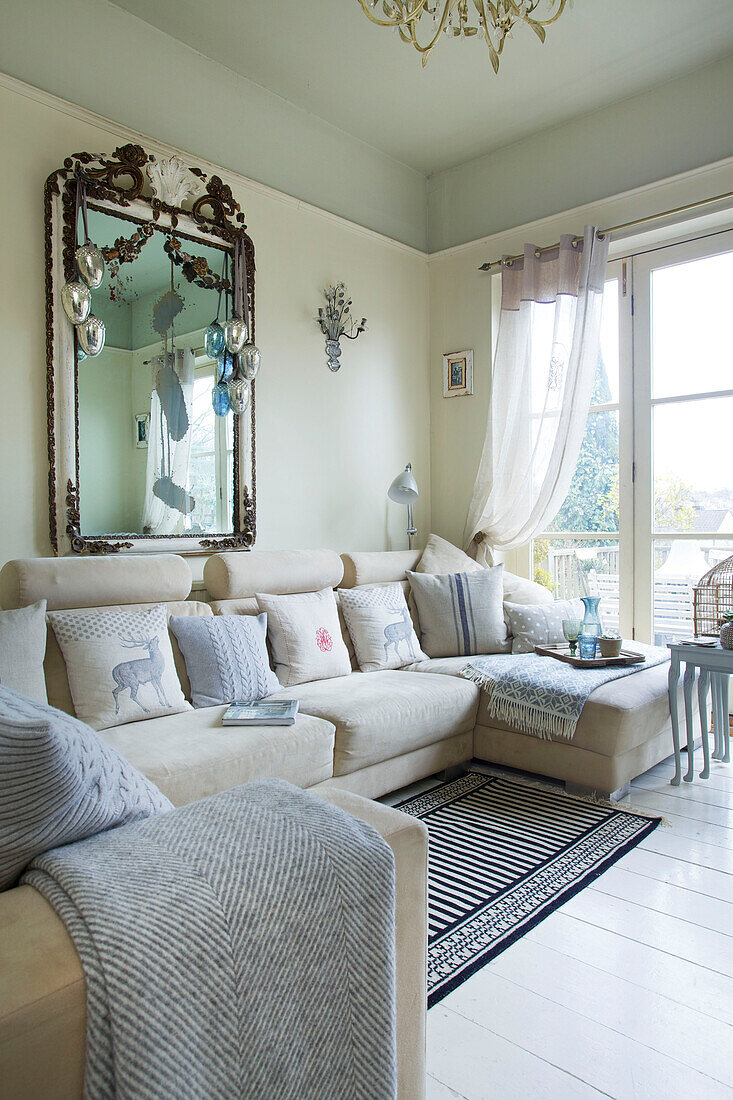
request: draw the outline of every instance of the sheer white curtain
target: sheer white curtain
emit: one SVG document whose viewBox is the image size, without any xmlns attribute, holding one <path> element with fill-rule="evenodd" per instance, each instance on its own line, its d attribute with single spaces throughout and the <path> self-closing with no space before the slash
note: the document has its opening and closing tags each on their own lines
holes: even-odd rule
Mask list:
<svg viewBox="0 0 733 1100">
<path fill-rule="evenodd" d="M 506 550 L 523 544 L 550 524 L 566 497 L 578 457 L 588 412 L 599 351 L 601 317 L 609 235 L 600 236 L 595 227 L 586 227 L 583 242 L 574 247 L 571 235 L 562 237 L 559 247 L 538 256 L 534 245 L 525 245 L 524 259 L 502 265 L 502 299 L 486 436 L 464 535 L 465 547 L 484 563 L 491 562 L 491 549 Z"/>
<path fill-rule="evenodd" d="M 151 363 L 152 386 L 145 494 L 141 529 L 147 534 L 176 534 L 183 531 L 187 512 L 171 507 L 154 493 L 154 487 L 161 478 L 168 478 L 184 491 L 188 488 L 191 441 L 191 426 L 195 363 L 194 352 L 190 349 L 176 349 L 174 369 L 181 387 L 183 403 L 188 420 L 188 428 L 179 440 L 172 438 L 169 428 L 168 418 L 161 404 L 158 379 L 164 364 L 164 356 L 156 356 Z M 181 409 L 176 407 L 176 422 L 180 421 Z M 170 352 L 165 358 L 170 360 Z M 180 494 L 183 499 L 188 494 Z"/>
</svg>

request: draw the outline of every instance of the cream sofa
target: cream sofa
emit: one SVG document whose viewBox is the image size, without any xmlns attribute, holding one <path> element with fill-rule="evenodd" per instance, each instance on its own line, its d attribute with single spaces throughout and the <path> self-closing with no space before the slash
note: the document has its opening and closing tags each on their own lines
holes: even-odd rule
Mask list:
<svg viewBox="0 0 733 1100">
<path fill-rule="evenodd" d="M 304 709 L 293 727 L 221 728 L 222 706 L 114 727 L 99 734 L 159 785 L 177 806 L 256 778 L 278 776 L 307 788 L 373 825 L 393 848 L 397 874 L 397 1027 L 399 1096 L 405 1100 L 422 1100 L 425 1088 L 425 1013 L 427 918 L 427 832 L 421 821 L 332 785 L 335 724 Z M 85 1033 L 85 984 L 79 958 L 62 921 L 38 891 L 25 885 L 0 893 L 0 1096 L 18 1100 L 64 1100 L 82 1095 Z M 5 609 L 23 606 L 45 597 L 49 610 L 147 607 L 164 602 L 170 615 L 212 615 L 210 604 L 188 600 L 192 576 L 184 559 L 171 555 L 39 560 L 8 562 L 0 574 L 0 603 Z M 73 714 L 65 663 L 53 633 L 49 629 L 45 667 L 49 703 Z M 343 570 L 337 554 L 295 556 L 303 584 L 337 583 Z M 186 695 L 191 693 L 182 657 L 172 637 L 177 668 Z M 282 576 L 285 561 L 281 560 L 272 577 Z"/>
<path fill-rule="evenodd" d="M 278 776 L 313 790 L 374 824 L 394 848 L 398 871 L 398 1046 L 400 1097 L 421 1097 L 424 1089 L 426 894 L 426 833 L 420 822 L 367 800 L 475 758 L 562 779 L 568 784 L 609 794 L 669 754 L 671 743 L 665 665 L 655 667 L 597 689 L 589 698 L 571 743 L 545 742 L 492 721 L 477 685 L 458 676 L 466 657 L 420 661 L 398 671 L 359 673 L 346 627 L 342 627 L 352 658 L 352 674 L 283 690 L 275 698 L 298 698 L 301 707 L 293 728 L 221 727 L 222 706 L 117 726 L 99 733 L 179 805 L 258 777 Z M 332 551 L 255 552 L 214 554 L 206 562 L 204 576 L 211 603 L 191 601 L 191 573 L 184 559 L 171 555 L 13 561 L 0 572 L 0 605 L 12 609 L 46 597 L 50 608 L 144 607 L 163 602 L 171 615 L 256 614 L 255 592 L 285 593 L 400 582 L 407 593 L 406 571 L 416 567 L 420 551 L 337 554 Z M 78 959 L 64 927 L 48 904 L 28 886 L 0 894 L 0 929 L 8 961 L 0 969 L 0 1079 L 13 1097 L 46 1097 L 48 1080 L 56 1081 L 55 1098 L 80 1095 L 84 1039 L 84 983 Z M 73 713 L 65 665 L 53 633 L 49 631 L 45 668 L 49 702 Z M 173 637 L 173 651 L 185 695 L 191 696 L 184 663 Z"/>
</svg>

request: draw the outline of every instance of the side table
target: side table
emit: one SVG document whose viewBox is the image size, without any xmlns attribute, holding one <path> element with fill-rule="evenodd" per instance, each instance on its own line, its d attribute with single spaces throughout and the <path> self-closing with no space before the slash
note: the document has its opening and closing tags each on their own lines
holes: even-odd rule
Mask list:
<svg viewBox="0 0 733 1100">
<path fill-rule="evenodd" d="M 704 765 L 699 778 L 709 779 L 711 757 L 708 736 L 707 707 L 708 687 L 712 692 L 714 744 L 712 758 L 725 762 L 730 762 L 729 718 L 728 713 L 729 691 L 729 677 L 733 672 L 733 651 L 722 648 L 719 644 L 714 647 L 669 643 L 670 665 L 668 680 L 669 702 L 673 740 L 675 771 L 671 784 L 677 786 L 681 781 L 690 782 L 694 779 L 694 741 L 692 695 L 696 677 L 700 716 Z M 688 761 L 687 771 L 682 778 L 681 767 L 678 702 L 678 686 L 681 662 L 685 664 L 683 684 Z"/>
</svg>

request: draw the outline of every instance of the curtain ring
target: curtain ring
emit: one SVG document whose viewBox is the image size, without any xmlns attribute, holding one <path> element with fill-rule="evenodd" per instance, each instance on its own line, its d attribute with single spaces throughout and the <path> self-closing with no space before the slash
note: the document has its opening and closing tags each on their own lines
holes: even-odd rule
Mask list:
<svg viewBox="0 0 733 1100">
<path fill-rule="evenodd" d="M 541 256 L 541 249 L 539 248 L 535 248 L 534 252 L 535 258 L 539 259 Z"/>
</svg>

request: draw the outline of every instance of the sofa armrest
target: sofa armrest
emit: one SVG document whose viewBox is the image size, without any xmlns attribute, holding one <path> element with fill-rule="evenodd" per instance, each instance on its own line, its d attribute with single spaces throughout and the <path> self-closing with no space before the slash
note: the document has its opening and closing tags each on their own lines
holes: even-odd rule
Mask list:
<svg viewBox="0 0 733 1100">
<path fill-rule="evenodd" d="M 427 981 L 427 870 L 428 836 L 427 829 L 421 821 L 390 807 L 337 788 L 319 787 L 311 792 L 372 825 L 387 841 L 394 852 L 396 868 L 396 939 L 398 1100 L 421 1100 L 425 1096 L 426 1080 L 425 1052 Z"/>
<path fill-rule="evenodd" d="M 28 884 L 0 893 L 0 1100 L 46 1100 L 52 1093 L 55 1100 L 77 1100 L 82 1096 L 85 1057 L 86 989 L 82 965 L 66 927 L 46 899 Z M 388 807 L 338 789 L 325 789 L 312 792 L 372 825 L 388 841 L 395 855 L 397 878 L 397 999 L 399 1100 L 423 1100 L 425 1087 L 425 1026 L 427 910 L 427 833 L 421 822 Z"/>
<path fill-rule="evenodd" d="M 76 1099 L 82 1096 L 85 1055 L 86 1007 L 86 988 L 81 962 L 64 924 L 44 897 L 28 884 L 0 893 L 0 1097 L 16 1100 L 43 1100 L 52 1094 L 58 1100 Z"/>
</svg>

